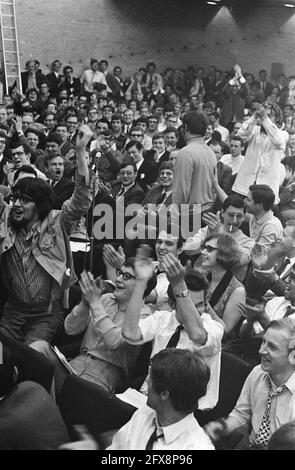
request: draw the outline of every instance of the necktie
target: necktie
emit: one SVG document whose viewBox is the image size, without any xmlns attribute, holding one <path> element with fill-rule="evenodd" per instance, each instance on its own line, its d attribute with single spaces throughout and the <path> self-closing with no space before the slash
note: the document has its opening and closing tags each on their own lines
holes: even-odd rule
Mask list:
<svg viewBox="0 0 295 470">
<path fill-rule="evenodd" d="M 163 436 L 163 433 L 158 435 L 157 434 L 157 428 L 155 428 L 155 429 L 151 435 L 146 445 L 145 450 L 152 450 L 154 442 L 158 439 Z"/>
<path fill-rule="evenodd" d="M 163 203 L 167 195 L 166 192 L 163 192 L 160 198 L 158 203 L 160 204 Z"/>
<path fill-rule="evenodd" d="M 295 307 L 292 307 L 291 305 L 289 306 L 288 306 L 285 313 L 283 317 L 284 318 L 288 317 L 290 315 L 295 313 Z"/>
<path fill-rule="evenodd" d="M 285 259 L 283 263 L 279 269 L 278 268 L 277 275 L 279 276 L 283 273 L 288 264 L 290 264 L 290 260 L 289 258 L 285 258 Z"/>
<path fill-rule="evenodd" d="M 170 338 L 166 346 L 166 348 L 169 348 L 176 347 L 180 338 L 180 334 L 183 329 L 184 329 L 183 325 L 178 325 L 173 334 Z"/>
<path fill-rule="evenodd" d="M 286 387 L 284 385 L 278 388 L 277 391 L 273 392 L 271 383 L 269 375 L 266 377 L 268 388 L 268 395 L 267 399 L 266 408 L 256 437 L 252 446 L 257 449 L 266 449 L 270 436 L 270 409 L 273 398 L 283 392 Z"/>
<path fill-rule="evenodd" d="M 122 186 L 118 192 L 116 196 L 117 197 L 119 197 L 123 195 L 124 191 L 124 186 Z"/>
</svg>

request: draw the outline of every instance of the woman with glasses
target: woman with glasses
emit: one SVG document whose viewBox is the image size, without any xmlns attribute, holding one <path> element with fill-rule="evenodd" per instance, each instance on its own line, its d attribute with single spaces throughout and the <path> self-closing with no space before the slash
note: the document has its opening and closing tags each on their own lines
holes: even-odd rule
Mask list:
<svg viewBox="0 0 295 470">
<path fill-rule="evenodd" d="M 55 380 L 56 394 L 58 395 L 64 380 L 69 371 L 88 381 L 95 383 L 105 389 L 114 393 L 119 392 L 128 382 L 128 375 L 139 352 L 139 348 L 129 346 L 123 337 L 121 331 L 125 314 L 132 292 L 135 288 L 136 278 L 134 267 L 135 258 L 128 258 L 116 272 L 113 293 L 102 294 L 105 289 L 105 283 L 99 278 L 95 280 L 91 273 L 82 272 L 79 284 L 82 292 L 82 300 L 67 316 L 64 323 L 65 331 L 69 336 L 84 333 L 80 347 L 80 352 L 75 358 L 62 365 L 50 346 L 42 341 L 35 343 L 35 348 L 47 356 L 55 366 Z M 156 287 L 156 276 L 153 275 L 144 293 L 141 304 L 140 311 L 141 318 L 148 316 L 151 312 L 150 308 L 144 304 L 144 299 Z"/>
<path fill-rule="evenodd" d="M 232 270 L 238 264 L 241 253 L 239 246 L 231 236 L 226 234 L 217 234 L 208 236 L 204 244 L 204 248 L 201 253 L 202 261 L 202 266 L 208 274 L 208 279 L 210 283 L 208 294 L 209 312 L 213 318 L 223 324 L 224 328 L 224 335 L 223 342 L 234 335 L 234 331 L 238 324 L 241 316 L 238 310 L 238 305 L 245 302 L 245 290 L 243 285 L 234 277 Z"/>
</svg>

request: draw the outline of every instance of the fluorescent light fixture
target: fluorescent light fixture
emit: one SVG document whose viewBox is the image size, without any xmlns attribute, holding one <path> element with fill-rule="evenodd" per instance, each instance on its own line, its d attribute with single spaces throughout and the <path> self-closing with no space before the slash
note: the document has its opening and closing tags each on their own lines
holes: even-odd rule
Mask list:
<svg viewBox="0 0 295 470">
<path fill-rule="evenodd" d="M 214 1 L 207 1 L 206 3 L 210 5 L 216 5 L 218 4 Z"/>
<path fill-rule="evenodd" d="M 286 3 L 282 5 L 289 8 L 295 8 L 295 5 L 294 4 L 290 4 Z"/>
</svg>

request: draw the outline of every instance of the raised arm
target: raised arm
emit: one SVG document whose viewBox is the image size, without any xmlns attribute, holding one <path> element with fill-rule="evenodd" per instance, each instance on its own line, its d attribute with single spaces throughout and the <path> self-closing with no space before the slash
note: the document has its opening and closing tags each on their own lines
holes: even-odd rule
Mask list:
<svg viewBox="0 0 295 470">
<path fill-rule="evenodd" d="M 139 327 L 140 311 L 143 301 L 143 297 L 148 281 L 152 276 L 154 271 L 154 267 L 151 259 L 147 257 L 142 249 L 137 250 L 135 265 L 136 281 L 125 315 L 122 329 L 122 333 L 126 340 L 135 341 L 139 341 L 142 336 Z"/>
<path fill-rule="evenodd" d="M 184 280 L 185 276 L 185 269 L 174 255 L 169 253 L 164 256 L 162 264 L 164 270 L 173 288 L 176 299 L 176 308 L 177 314 L 182 320 L 183 325 L 191 341 L 201 346 L 205 344 L 207 340 L 207 332 L 203 324 L 201 317 L 190 296 L 178 296 L 188 289 Z"/>
<path fill-rule="evenodd" d="M 70 235 L 76 224 L 87 211 L 91 205 L 92 193 L 92 177 L 90 182 L 88 165 L 86 159 L 86 147 L 92 135 L 92 132 L 86 124 L 80 127 L 76 142 L 76 158 L 77 172 L 75 180 L 75 185 L 73 194 L 71 198 L 62 205 L 61 221 L 68 235 Z"/>
</svg>

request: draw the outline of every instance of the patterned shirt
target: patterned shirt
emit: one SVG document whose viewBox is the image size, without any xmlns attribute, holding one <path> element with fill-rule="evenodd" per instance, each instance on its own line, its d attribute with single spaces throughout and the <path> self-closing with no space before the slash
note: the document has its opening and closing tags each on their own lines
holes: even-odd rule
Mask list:
<svg viewBox="0 0 295 470">
<path fill-rule="evenodd" d="M 30 303 L 37 304 L 43 302 L 50 302 L 53 280 L 49 274 L 42 268 L 36 260 L 32 252 L 33 240 L 39 236 L 40 228 L 40 222 L 37 222 L 28 233 L 23 229 L 19 230 L 16 236 L 14 245 L 7 252 L 3 254 L 2 261 L 2 271 L 9 290 L 12 296 L 25 303 Z"/>
</svg>

